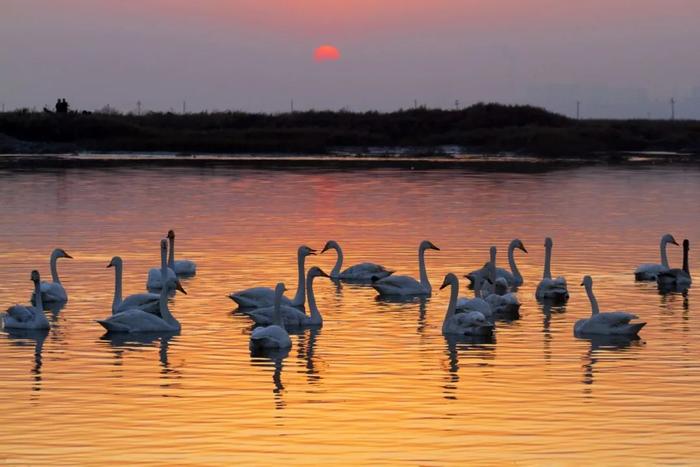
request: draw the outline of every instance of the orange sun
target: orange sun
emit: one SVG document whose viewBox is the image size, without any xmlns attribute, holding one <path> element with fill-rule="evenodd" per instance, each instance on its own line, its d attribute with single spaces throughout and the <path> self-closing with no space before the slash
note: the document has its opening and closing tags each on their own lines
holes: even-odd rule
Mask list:
<svg viewBox="0 0 700 467">
<path fill-rule="evenodd" d="M 323 45 L 314 50 L 314 60 L 318 62 L 333 61 L 338 61 L 341 57 L 340 51 L 336 47 L 329 45 Z"/>
</svg>

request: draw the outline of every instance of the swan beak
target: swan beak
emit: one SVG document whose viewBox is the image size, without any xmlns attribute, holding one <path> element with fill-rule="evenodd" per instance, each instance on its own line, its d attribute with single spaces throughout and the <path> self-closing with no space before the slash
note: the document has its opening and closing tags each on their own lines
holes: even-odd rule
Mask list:
<svg viewBox="0 0 700 467">
<path fill-rule="evenodd" d="M 672 243 L 674 245 L 679 246 L 679 244 L 674 240 L 669 243 Z"/>
<path fill-rule="evenodd" d="M 442 290 L 448 286 L 449 284 L 449 282 L 448 281 L 444 281 L 440 288 L 440 290 Z"/>
<path fill-rule="evenodd" d="M 585 284 L 583 281 L 580 285 L 580 286 L 584 286 Z"/>
<path fill-rule="evenodd" d="M 437 251 L 441 251 L 440 248 L 434 245 L 430 245 L 432 246 L 430 248 Z"/>
<path fill-rule="evenodd" d="M 527 254 L 528 253 L 527 249 L 523 246 L 520 247 L 520 248 L 523 252 Z"/>
<path fill-rule="evenodd" d="M 327 252 L 329 248 L 330 247 L 326 246 L 322 249 L 321 254 L 322 254 L 326 252 L 326 250 Z"/>
<path fill-rule="evenodd" d="M 110 260 L 110 262 L 106 267 L 106 268 L 110 268 L 114 266 L 112 262 Z"/>
<path fill-rule="evenodd" d="M 176 289 L 186 295 L 187 295 L 187 293 L 178 280 L 176 283 Z"/>
<path fill-rule="evenodd" d="M 329 278 L 331 277 L 326 273 L 323 271 L 319 269 L 319 276 Z"/>
<path fill-rule="evenodd" d="M 64 257 L 69 259 L 73 259 L 73 257 L 67 253 L 64 253 Z"/>
<path fill-rule="evenodd" d="M 317 254 L 317 250 L 315 249 L 309 248 L 309 255 L 315 255 Z"/>
</svg>

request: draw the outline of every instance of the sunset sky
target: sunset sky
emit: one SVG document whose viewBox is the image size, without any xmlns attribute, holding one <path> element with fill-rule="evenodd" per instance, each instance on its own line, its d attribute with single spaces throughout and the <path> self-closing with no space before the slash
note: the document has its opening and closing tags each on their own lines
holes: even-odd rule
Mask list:
<svg viewBox="0 0 700 467">
<path fill-rule="evenodd" d="M 57 97 L 66 97 L 77 108 L 95 109 L 108 104 L 120 110 L 133 110 L 140 99 L 144 109 L 180 109 L 185 99 L 189 111 L 234 109 L 271 112 L 288 110 L 291 98 L 298 109 L 316 109 L 389 110 L 411 106 L 415 100 L 429 106 L 453 108 L 456 98 L 464 105 L 478 101 L 492 101 L 533 103 L 571 114 L 578 98 L 583 102 L 584 115 L 617 116 L 663 115 L 671 95 L 679 99 L 679 115 L 693 116 L 692 102 L 700 103 L 700 0 L 590 0 L 574 2 L 558 0 L 192 0 L 3 0 L 0 21 L 0 101 L 8 108 L 53 105 Z M 314 60 L 314 50 L 325 44 L 336 46 L 342 55 L 339 60 Z"/>
</svg>

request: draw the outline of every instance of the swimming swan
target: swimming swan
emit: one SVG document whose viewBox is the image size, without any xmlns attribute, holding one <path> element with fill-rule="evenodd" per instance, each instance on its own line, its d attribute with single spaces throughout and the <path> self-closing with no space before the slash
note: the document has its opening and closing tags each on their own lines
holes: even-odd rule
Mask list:
<svg viewBox="0 0 700 467">
<path fill-rule="evenodd" d="M 57 260 L 60 258 L 65 258 L 72 259 L 72 257 L 62 249 L 58 248 L 52 251 L 50 258 L 50 269 L 52 278 L 52 282 L 42 281 L 41 284 L 42 303 L 55 302 L 63 302 L 67 301 L 67 294 L 60 280 L 57 269 Z M 32 301 L 35 301 L 34 294 L 32 296 Z"/>
<path fill-rule="evenodd" d="M 547 237 L 544 245 L 546 249 L 544 270 L 543 277 L 536 290 L 536 298 L 539 300 L 543 300 L 564 301 L 568 300 L 569 296 L 567 285 L 565 278 L 560 276 L 555 279 L 552 279 L 551 270 L 551 258 L 553 243 L 552 238 Z"/>
<path fill-rule="evenodd" d="M 474 298 L 470 299 L 464 298 L 458 298 L 456 305 L 456 312 L 473 311 L 477 311 L 483 314 L 489 321 L 493 321 L 495 319 L 490 305 L 482 297 L 482 281 L 487 280 L 480 275 L 476 275 L 473 282 Z"/>
<path fill-rule="evenodd" d="M 316 277 L 328 277 L 330 276 L 319 268 L 314 266 L 307 271 L 306 283 L 307 293 L 310 315 L 306 315 L 303 311 L 297 308 L 285 305 L 280 305 L 280 310 L 286 327 L 293 327 L 322 326 L 323 322 L 322 316 L 317 306 L 313 289 L 313 282 Z M 274 307 L 270 307 L 260 308 L 249 311 L 242 312 L 251 318 L 256 324 L 265 325 L 271 325 L 275 323 L 275 315 L 277 312 Z"/>
<path fill-rule="evenodd" d="M 666 249 L 667 244 L 670 243 L 674 245 L 679 245 L 671 234 L 666 234 L 661 237 L 660 244 L 660 258 L 661 264 L 653 264 L 649 263 L 640 265 L 635 271 L 635 280 L 640 281 L 656 281 L 660 272 L 669 270 L 669 266 Z"/>
<path fill-rule="evenodd" d="M 429 241 L 425 240 L 420 244 L 418 252 L 420 278 L 420 282 L 409 276 L 398 276 L 394 275 L 373 281 L 372 286 L 381 296 L 396 297 L 407 297 L 430 296 L 432 292 L 432 288 L 427 275 L 425 264 L 425 250 L 429 249 L 439 251 L 441 250 Z"/>
<path fill-rule="evenodd" d="M 166 266 L 166 280 L 162 280 L 161 268 L 151 268 L 148 273 L 146 288 L 149 290 L 159 291 L 165 282 L 167 291 L 175 289 L 178 281 L 177 276 L 172 268 Z M 167 239 L 166 241 L 166 249 L 167 247 Z"/>
<path fill-rule="evenodd" d="M 114 256 L 106 268 L 115 267 L 115 288 L 112 306 L 112 313 L 115 314 L 135 308 L 151 313 L 158 313 L 159 309 L 159 304 L 160 294 L 150 293 L 133 294 L 128 296 L 122 300 L 122 284 L 123 262 L 120 256 Z"/>
<path fill-rule="evenodd" d="M 592 314 L 590 318 L 578 320 L 574 326 L 574 335 L 618 335 L 635 336 L 645 326 L 645 322 L 629 324 L 631 320 L 638 319 L 636 315 L 626 312 L 621 311 L 607 312 L 600 312 L 597 301 L 594 295 L 592 288 L 593 282 L 591 276 L 585 276 L 581 285 L 585 287 L 589 299 L 591 304 Z"/>
<path fill-rule="evenodd" d="M 497 273 L 496 262 L 497 250 L 495 246 L 490 247 L 490 260 L 488 264 L 489 282 L 493 285 L 491 293 L 485 295 L 484 299 L 490 307 L 492 313 L 492 317 L 500 319 L 512 320 L 520 318 L 519 310 L 521 305 L 516 295 L 510 292 L 507 280 L 503 276 L 496 279 Z M 483 288 L 481 293 L 484 294 Z"/>
<path fill-rule="evenodd" d="M 229 296 L 242 309 L 269 307 L 274 305 L 275 295 L 275 290 L 264 287 L 248 288 L 240 292 L 231 293 Z M 315 255 L 316 250 L 303 245 L 298 248 L 297 260 L 298 270 L 298 285 L 296 294 L 293 301 L 285 297 L 281 297 L 282 304 L 299 308 L 304 308 L 305 298 L 305 258 L 310 255 Z"/>
<path fill-rule="evenodd" d="M 173 230 L 169 230 L 167 236 L 169 240 L 169 255 L 168 264 L 169 268 L 173 270 L 177 276 L 184 276 L 188 277 L 196 275 L 196 266 L 195 262 L 188 260 L 175 260 L 174 256 L 175 234 Z"/>
<path fill-rule="evenodd" d="M 39 272 L 35 270 L 31 272 L 31 279 L 34 283 L 35 289 L 36 304 L 32 306 L 15 305 L 7 309 L 5 313 L 0 315 L 4 328 L 11 329 L 25 329 L 36 330 L 49 329 L 50 325 L 43 311 L 43 302 L 41 290 L 41 284 Z"/>
<path fill-rule="evenodd" d="M 486 318 L 483 314 L 477 311 L 469 311 L 460 313 L 456 313 L 456 307 L 459 291 L 459 281 L 456 275 L 450 273 L 445 276 L 441 289 L 451 286 L 451 291 L 449 303 L 443 323 L 442 330 L 443 334 L 453 334 L 467 336 L 480 336 L 492 334 L 494 326 Z"/>
<path fill-rule="evenodd" d="M 181 326 L 171 313 L 168 307 L 168 291 L 165 287 L 160 290 L 159 305 L 159 310 L 160 316 L 146 312 L 141 309 L 135 308 L 120 312 L 111 316 L 106 319 L 97 321 L 109 332 L 123 332 L 130 333 L 153 332 L 176 332 L 180 330 Z M 163 239 L 161 242 L 161 275 L 164 282 L 167 277 L 167 240 Z M 186 294 L 179 281 L 176 280 L 175 287 L 178 290 Z"/>
<path fill-rule="evenodd" d="M 286 289 L 283 283 L 278 283 L 275 289 L 274 304 L 274 323 L 269 326 L 255 328 L 251 334 L 250 339 L 250 347 L 251 351 L 262 349 L 287 349 L 291 347 L 291 340 L 285 328 L 284 322 L 281 311 L 281 301 L 283 294 Z"/>
<path fill-rule="evenodd" d="M 340 246 L 335 240 L 329 240 L 321 251 L 321 255 L 330 249 L 336 250 L 337 254 L 337 260 L 335 265 L 330 274 L 330 279 L 359 283 L 371 283 L 373 277 L 380 279 L 390 276 L 394 271 L 387 270 L 384 266 L 367 262 L 358 264 L 350 267 L 341 272 L 344 257 Z"/>
<path fill-rule="evenodd" d="M 689 240 L 686 238 L 683 242 L 683 265 L 682 269 L 670 269 L 666 271 L 662 271 L 658 274 L 657 281 L 658 286 L 662 288 L 675 287 L 686 287 L 692 285 L 692 277 L 689 270 Z"/>
<path fill-rule="evenodd" d="M 515 249 L 519 249 L 525 253 L 528 253 L 521 240 L 515 239 L 510 242 L 508 249 L 508 260 L 511 271 L 501 268 L 497 268 L 497 278 L 504 278 L 510 287 L 520 287 L 523 283 L 523 278 L 516 264 L 514 254 Z M 474 287 L 474 282 L 477 276 L 483 276 L 488 275 L 488 262 L 480 269 L 471 272 L 465 276 L 465 277 L 471 281 L 471 286 Z"/>
</svg>

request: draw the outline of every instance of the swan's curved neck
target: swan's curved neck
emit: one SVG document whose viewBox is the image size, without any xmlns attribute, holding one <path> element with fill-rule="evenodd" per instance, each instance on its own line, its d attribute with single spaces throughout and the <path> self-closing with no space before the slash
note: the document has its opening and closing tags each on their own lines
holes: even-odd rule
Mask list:
<svg viewBox="0 0 700 467">
<path fill-rule="evenodd" d="M 41 286 L 40 281 L 36 281 L 35 284 L 35 307 L 41 314 L 43 317 L 43 303 L 41 291 Z"/>
<path fill-rule="evenodd" d="M 52 281 L 60 284 L 60 281 L 57 269 L 57 265 L 58 253 L 59 252 L 55 251 L 51 253 L 50 264 L 50 268 L 52 277 Z"/>
<path fill-rule="evenodd" d="M 483 285 L 483 280 L 480 274 L 477 274 L 473 285 L 474 294 L 474 298 L 482 298 L 481 295 L 481 289 Z"/>
<path fill-rule="evenodd" d="M 516 282 L 522 282 L 522 276 L 519 271 L 516 264 L 514 255 L 514 251 L 516 247 L 515 241 L 509 246 L 508 253 L 508 260 L 510 268 Z"/>
<path fill-rule="evenodd" d="M 337 254 L 337 260 L 330 274 L 332 278 L 335 277 L 339 276 L 343 262 L 344 258 L 342 250 L 339 245 L 335 245 L 332 247 L 336 250 Z"/>
<path fill-rule="evenodd" d="M 429 281 L 426 268 L 425 261 L 425 249 L 420 248 L 418 257 L 419 261 L 419 265 L 420 281 L 421 285 L 430 293 L 432 291 L 432 287 Z"/>
<path fill-rule="evenodd" d="M 545 258 L 544 271 L 543 275 L 543 279 L 550 279 L 552 278 L 551 271 L 551 262 L 552 246 L 548 244 L 547 246 L 546 244 Z"/>
<path fill-rule="evenodd" d="M 114 264 L 115 272 L 115 289 L 112 307 L 113 314 L 117 309 L 122 301 L 122 279 L 123 267 L 121 262 L 117 262 Z"/>
<path fill-rule="evenodd" d="M 317 306 L 313 289 L 313 284 L 314 276 L 309 275 L 306 280 L 307 282 L 306 287 L 307 285 L 308 302 L 310 310 L 310 320 L 311 324 L 317 325 L 322 323 L 323 319 L 321 314 Z"/>
<path fill-rule="evenodd" d="M 497 274 L 496 263 L 496 250 L 492 248 L 490 251 L 489 275 L 493 285 L 495 285 L 496 278 Z"/>
<path fill-rule="evenodd" d="M 174 254 L 174 248 L 175 240 L 172 236 L 169 239 L 169 250 L 168 263 L 168 267 L 174 270 L 174 265 L 175 261 Z"/>
<path fill-rule="evenodd" d="M 660 255 L 661 263 L 664 267 L 668 269 L 670 267 L 669 266 L 666 248 L 668 242 L 665 238 L 661 240 L 660 247 Z"/>
<path fill-rule="evenodd" d="M 689 268 L 689 247 L 688 247 L 684 245 L 683 262 L 683 270 L 686 274 L 690 275 Z"/>
<path fill-rule="evenodd" d="M 161 258 L 161 281 L 163 285 L 160 292 L 159 309 L 162 318 L 168 325 L 174 326 L 178 324 L 176 320 L 171 313 L 168 306 L 168 289 L 165 285 L 167 281 L 167 252 L 162 249 Z"/>
<path fill-rule="evenodd" d="M 451 285 L 450 298 L 449 303 L 445 317 L 443 323 L 443 332 L 447 330 L 449 320 L 454 316 L 456 308 L 456 304 L 458 299 L 459 289 L 458 283 L 452 280 Z"/>
<path fill-rule="evenodd" d="M 585 288 L 586 288 L 586 292 L 590 301 L 591 305 L 592 315 L 596 315 L 599 314 L 599 308 L 597 300 L 594 294 L 592 289 L 592 285 L 588 284 Z"/>
<path fill-rule="evenodd" d="M 298 285 L 295 297 L 293 301 L 294 306 L 303 306 L 305 302 L 305 257 L 301 251 L 299 251 L 297 265 L 298 263 Z"/>
</svg>

